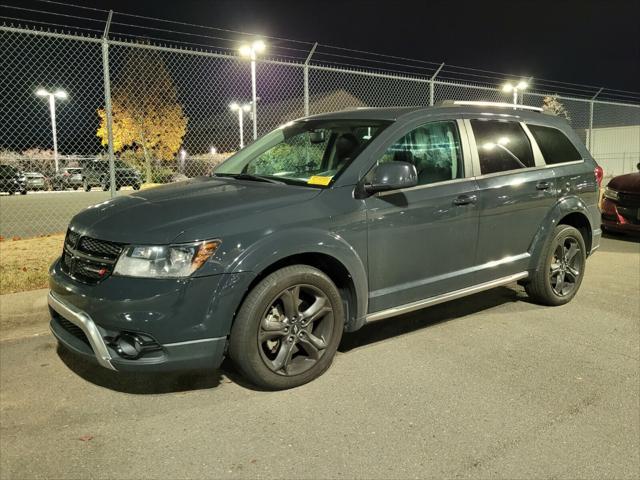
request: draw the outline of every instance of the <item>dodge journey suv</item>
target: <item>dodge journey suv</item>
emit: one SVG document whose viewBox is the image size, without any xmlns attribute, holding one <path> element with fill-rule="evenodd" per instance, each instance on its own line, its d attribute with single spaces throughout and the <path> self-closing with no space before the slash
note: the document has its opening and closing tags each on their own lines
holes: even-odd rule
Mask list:
<svg viewBox="0 0 640 480">
<path fill-rule="evenodd" d="M 365 324 L 518 281 L 535 302 L 551 306 L 566 304 L 575 296 L 584 278 L 586 258 L 598 248 L 601 234 L 597 192 L 603 173 L 569 125 L 558 117 L 511 105 L 457 102 L 439 107 L 362 109 L 317 115 L 290 122 L 249 145 L 219 166 L 210 176 L 119 197 L 88 208 L 71 219 L 61 257 L 50 268 L 51 329 L 61 344 L 106 368 L 118 371 L 146 371 L 217 368 L 227 355 L 250 382 L 267 389 L 290 388 L 312 380 L 328 369 L 344 331 L 355 331 Z"/>
</svg>

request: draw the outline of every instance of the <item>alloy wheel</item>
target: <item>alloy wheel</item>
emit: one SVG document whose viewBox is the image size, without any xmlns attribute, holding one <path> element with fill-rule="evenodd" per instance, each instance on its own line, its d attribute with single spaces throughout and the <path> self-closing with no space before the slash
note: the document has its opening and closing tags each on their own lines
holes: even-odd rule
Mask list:
<svg viewBox="0 0 640 480">
<path fill-rule="evenodd" d="M 549 272 L 549 277 L 551 286 L 555 294 L 562 297 L 571 294 L 575 289 L 583 269 L 582 260 L 580 253 L 580 245 L 576 239 L 572 237 L 566 237 L 557 244 L 554 250 Z"/>
<path fill-rule="evenodd" d="M 311 285 L 301 284 L 290 287 L 278 294 L 264 313 L 258 329 L 258 345 L 261 357 L 268 368 L 275 373 L 286 376 L 297 375 L 311 369 L 323 355 L 333 333 L 333 309 L 327 295 L 318 288 Z"/>
</svg>

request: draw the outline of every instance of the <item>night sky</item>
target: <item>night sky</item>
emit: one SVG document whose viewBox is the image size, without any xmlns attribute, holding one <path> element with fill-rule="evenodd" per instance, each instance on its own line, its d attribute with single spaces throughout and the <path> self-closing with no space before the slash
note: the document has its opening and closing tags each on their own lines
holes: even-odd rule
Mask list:
<svg viewBox="0 0 640 480">
<path fill-rule="evenodd" d="M 354 0 L 331 1 L 275 0 L 268 1 L 246 0 L 186 0 L 174 1 L 142 0 L 87 0 L 82 4 L 124 12 L 177 20 L 267 35 L 310 41 L 400 56 L 528 76 L 635 91 L 640 90 L 640 2 L 615 0 L 529 1 L 442 1 L 376 1 Z"/>
<path fill-rule="evenodd" d="M 154 43 L 196 42 L 205 44 L 208 50 L 226 48 L 233 52 L 251 37 L 237 32 L 295 40 L 299 42 L 267 38 L 269 54 L 304 57 L 314 41 L 322 44 L 313 60 L 319 62 L 357 63 L 360 67 L 410 70 L 404 65 L 363 64 L 361 60 L 329 56 L 325 52 L 407 64 L 404 60 L 377 57 L 356 52 L 327 48 L 333 46 L 438 63 L 414 64 L 410 74 L 430 75 L 440 62 L 502 73 L 497 74 L 466 70 L 466 75 L 494 76 L 490 79 L 470 76 L 461 81 L 475 80 L 496 86 L 507 78 L 534 77 L 533 88 L 589 98 L 601 87 L 621 90 L 602 93 L 605 99 L 638 103 L 640 86 L 640 1 L 441 1 L 374 1 L 354 0 L 334 1 L 182 0 L 178 1 L 140 0 L 74 0 L 85 9 L 70 7 L 55 0 L 5 0 L 0 15 L 15 19 L 3 21 L 25 24 L 41 21 L 91 29 L 91 36 L 100 36 L 106 20 L 106 12 L 85 7 L 214 27 L 231 31 L 205 29 L 119 14 L 115 14 L 111 39 L 133 34 L 138 41 L 141 34 Z M 66 89 L 72 100 L 59 103 L 59 147 L 63 153 L 93 154 L 102 148 L 97 138 L 97 109 L 104 107 L 100 45 L 83 42 L 64 42 L 36 36 L 26 41 L 12 36 L 0 51 L 0 85 L 9 85 L 0 91 L 0 149 L 19 151 L 34 147 L 50 148 L 49 118 L 47 107 L 32 93 L 39 87 Z M 209 126 L 224 123 L 229 132 L 235 132 L 235 119 L 228 114 L 228 102 L 250 98 L 250 88 L 246 65 L 219 71 L 213 78 L 208 71 L 216 62 L 199 62 L 190 57 L 176 63 L 177 55 L 166 56 L 185 114 L 191 119 L 185 146 L 195 153 L 206 152 L 213 143 L 224 149 L 220 136 L 235 143 L 235 134 L 210 131 Z M 262 105 L 278 105 L 291 96 L 301 104 L 302 78 L 300 70 L 288 75 L 263 66 L 258 81 Z M 112 81 L 117 89 L 118 74 L 124 58 L 123 47 L 112 48 L 110 59 Z M 404 90 L 386 102 L 401 105 L 425 103 L 423 90 L 419 101 Z M 316 94 L 336 90 L 341 84 L 316 80 L 330 75 L 317 75 L 312 89 Z M 581 103 L 572 109 L 576 128 L 584 128 L 588 105 Z M 357 95 L 378 95 L 383 85 L 369 90 L 363 77 L 357 86 L 351 78 L 350 83 Z M 285 119 L 274 116 L 259 127 L 263 133 Z M 543 79 L 595 86 L 590 88 L 545 83 Z M 42 14 L 34 10 L 54 11 L 60 15 Z M 178 34 L 149 28 L 179 30 Z M 358 100 L 371 105 L 373 100 L 362 97 Z M 614 112 L 615 121 L 627 120 Z M 22 68 L 26 59 L 30 68 Z"/>
</svg>

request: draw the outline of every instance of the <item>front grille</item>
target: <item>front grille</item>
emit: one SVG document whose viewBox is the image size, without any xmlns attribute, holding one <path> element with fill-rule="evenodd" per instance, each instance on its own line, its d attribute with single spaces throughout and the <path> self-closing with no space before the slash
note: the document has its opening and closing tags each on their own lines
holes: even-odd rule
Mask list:
<svg viewBox="0 0 640 480">
<path fill-rule="evenodd" d="M 619 192 L 618 197 L 618 203 L 623 206 L 634 207 L 640 207 L 640 194 Z"/>
<path fill-rule="evenodd" d="M 101 240 L 81 235 L 71 230 L 68 230 L 63 251 L 61 266 L 62 271 L 73 278 L 81 282 L 89 284 L 95 284 L 107 278 L 112 272 L 116 262 L 119 256 L 124 249 L 124 245 L 113 242 Z"/>
<path fill-rule="evenodd" d="M 86 253 L 97 255 L 102 258 L 115 259 L 119 256 L 122 251 L 123 247 L 122 245 L 111 242 L 99 240 L 88 237 L 82 237 L 79 246 L 79 250 Z"/>
<path fill-rule="evenodd" d="M 89 341 L 86 335 L 82 329 L 73 323 L 60 316 L 57 316 L 57 320 L 61 327 L 69 333 L 75 337 L 82 341 L 89 346 L 91 346 Z"/>
</svg>

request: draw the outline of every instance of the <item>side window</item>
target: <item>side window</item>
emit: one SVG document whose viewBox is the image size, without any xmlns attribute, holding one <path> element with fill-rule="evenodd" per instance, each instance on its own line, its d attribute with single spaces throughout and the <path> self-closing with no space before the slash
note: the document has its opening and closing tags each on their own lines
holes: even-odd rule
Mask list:
<svg viewBox="0 0 640 480">
<path fill-rule="evenodd" d="M 580 154 L 572 143 L 563 132 L 557 129 L 553 128 L 535 125 L 527 125 L 540 149 L 545 160 L 545 164 L 555 164 L 579 160 L 583 159 Z"/>
<path fill-rule="evenodd" d="M 464 176 L 462 155 L 459 135 L 455 122 L 446 121 L 425 124 L 411 131 L 389 147 L 378 163 L 393 161 L 405 161 L 415 165 L 418 176 L 418 184 L 421 185 L 461 178 Z"/>
<path fill-rule="evenodd" d="M 533 153 L 529 139 L 519 123 L 509 121 L 487 120 L 470 120 L 477 146 L 480 164 L 481 174 L 487 174 L 531 167 L 535 166 Z"/>
</svg>

